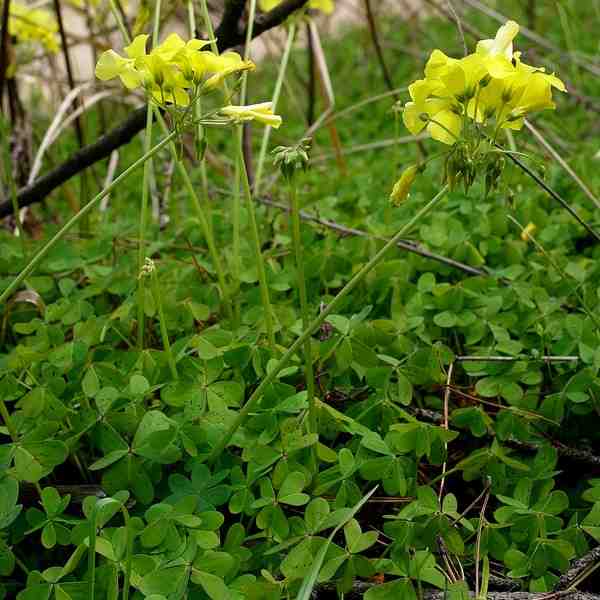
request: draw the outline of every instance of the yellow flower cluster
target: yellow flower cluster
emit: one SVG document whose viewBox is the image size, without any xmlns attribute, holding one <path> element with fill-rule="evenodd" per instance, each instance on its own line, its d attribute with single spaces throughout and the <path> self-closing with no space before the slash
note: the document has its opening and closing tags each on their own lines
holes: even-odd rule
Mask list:
<svg viewBox="0 0 600 600">
<path fill-rule="evenodd" d="M 58 25 L 56 20 L 50 12 L 40 9 L 36 9 L 12 0 L 10 6 L 9 33 L 16 38 L 18 42 L 40 42 L 48 51 L 55 53 L 59 50 L 59 46 L 57 34 L 58 30 Z"/>
<path fill-rule="evenodd" d="M 313 10 L 318 10 L 326 14 L 331 14 L 334 10 L 334 0 L 309 0 L 307 7 Z M 271 10 L 281 3 L 282 0 L 259 0 L 259 6 L 261 10 L 266 12 Z"/>
<path fill-rule="evenodd" d="M 556 76 L 545 73 L 543 68 L 538 68 L 527 65 L 521 61 L 520 52 L 513 52 L 513 41 L 519 30 L 519 25 L 513 21 L 509 21 L 498 30 L 495 38 L 478 42 L 475 52 L 459 60 L 449 57 L 439 50 L 433 51 L 425 67 L 425 78 L 418 80 L 408 87 L 412 101 L 404 105 L 403 120 L 410 132 L 416 135 L 424 129 L 436 140 L 451 145 L 460 140 L 468 118 L 485 126 L 493 121 L 496 131 L 501 128 L 522 129 L 525 115 L 535 111 L 555 108 L 552 96 L 552 87 L 565 92 L 565 86 Z"/>
<path fill-rule="evenodd" d="M 185 42 L 178 34 L 173 33 L 149 53 L 145 52 L 148 39 L 148 34 L 138 35 L 125 50 L 126 57 L 121 56 L 113 50 L 108 50 L 101 55 L 96 66 L 96 76 L 104 81 L 119 77 L 124 86 L 128 89 L 143 87 L 152 98 L 160 105 L 172 104 L 183 107 L 187 106 L 198 91 L 214 89 L 229 75 L 246 70 L 252 70 L 256 67 L 253 62 L 244 60 L 236 52 L 226 52 L 220 55 L 202 49 L 211 42 L 195 39 Z"/>
</svg>

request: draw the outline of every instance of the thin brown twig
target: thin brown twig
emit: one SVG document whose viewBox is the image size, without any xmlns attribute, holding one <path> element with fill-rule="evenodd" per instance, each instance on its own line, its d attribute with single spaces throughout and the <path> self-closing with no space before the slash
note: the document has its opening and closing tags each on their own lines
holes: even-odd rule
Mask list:
<svg viewBox="0 0 600 600">
<path fill-rule="evenodd" d="M 368 25 L 371 38 L 382 74 L 384 80 L 387 86 L 390 91 L 394 90 L 394 85 L 392 79 L 383 51 L 379 38 L 377 26 L 373 12 L 371 2 L 371 0 L 364 0 L 365 10 Z"/>
<path fill-rule="evenodd" d="M 74 80 L 73 71 L 67 44 L 67 40 L 62 15 L 60 4 L 60 0 L 54 0 L 54 5 L 61 42 L 69 86 L 71 91 L 75 89 L 76 85 Z M 80 148 L 84 147 L 84 140 L 83 129 L 79 115 L 74 122 L 76 132 Z M 75 98 L 75 107 L 79 109 L 80 103 L 80 98 Z"/>
</svg>

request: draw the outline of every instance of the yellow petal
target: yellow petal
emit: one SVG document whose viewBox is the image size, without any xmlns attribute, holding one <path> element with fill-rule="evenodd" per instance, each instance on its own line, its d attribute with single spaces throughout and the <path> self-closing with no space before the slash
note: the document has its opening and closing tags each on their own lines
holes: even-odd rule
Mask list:
<svg viewBox="0 0 600 600">
<path fill-rule="evenodd" d="M 407 129 L 414 135 L 416 135 L 423 130 L 426 124 L 420 117 L 422 112 L 415 102 L 408 102 L 404 107 L 402 114 L 403 121 Z"/>
<path fill-rule="evenodd" d="M 428 124 L 427 129 L 433 139 L 449 145 L 453 144 L 459 139 L 462 128 L 462 118 L 451 110 L 445 110 L 438 113 L 434 116 L 435 121 Z"/>
<path fill-rule="evenodd" d="M 259 0 L 258 4 L 259 4 L 260 9 L 265 12 L 267 12 L 271 10 L 277 6 L 279 3 L 280 5 L 281 0 Z"/>
<path fill-rule="evenodd" d="M 476 53 L 487 55 L 502 55 L 511 61 L 513 54 L 513 46 L 512 42 L 519 32 L 519 25 L 514 21 L 509 21 L 499 28 L 494 39 L 482 40 L 478 42 L 476 49 Z"/>
<path fill-rule="evenodd" d="M 443 81 L 447 89 L 454 97 L 462 94 L 466 91 L 466 79 L 464 71 L 459 64 L 456 64 L 451 67 L 441 76 L 441 80 Z"/>
<path fill-rule="evenodd" d="M 118 76 L 121 72 L 128 61 L 111 49 L 103 52 L 98 61 L 95 70 L 95 74 L 97 78 L 103 81 L 109 80 Z"/>
<path fill-rule="evenodd" d="M 426 65 L 425 70 L 426 78 L 433 78 L 431 79 L 439 78 L 445 69 L 456 62 L 456 60 L 449 57 L 440 50 L 436 49 L 432 53 Z"/>
<path fill-rule="evenodd" d="M 331 14 L 334 10 L 334 4 L 333 0 L 310 0 L 309 4 L 309 8 L 322 11 L 325 14 Z"/>
<path fill-rule="evenodd" d="M 156 52 L 167 62 L 173 59 L 178 52 L 184 48 L 185 48 L 186 44 L 180 36 L 176 33 L 172 33 L 153 51 Z"/>
<path fill-rule="evenodd" d="M 132 42 L 132 43 L 125 47 L 124 49 L 127 55 L 131 58 L 138 59 L 143 58 L 146 54 L 146 46 L 149 35 L 147 34 L 141 34 L 136 36 Z"/>
</svg>

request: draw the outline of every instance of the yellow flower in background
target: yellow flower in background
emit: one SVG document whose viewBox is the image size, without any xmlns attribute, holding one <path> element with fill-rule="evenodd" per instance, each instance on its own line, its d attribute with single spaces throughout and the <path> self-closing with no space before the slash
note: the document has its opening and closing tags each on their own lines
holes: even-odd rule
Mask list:
<svg viewBox="0 0 600 600">
<path fill-rule="evenodd" d="M 326 14 L 331 14 L 335 9 L 334 0 L 309 0 L 307 7 L 313 10 L 318 10 Z M 258 4 L 260 9 L 265 12 L 268 12 L 280 4 L 282 0 L 259 0 Z"/>
<path fill-rule="evenodd" d="M 50 12 L 41 9 L 31 8 L 13 0 L 10 4 L 10 15 L 8 28 L 10 35 L 15 37 L 18 42 L 37 42 L 41 44 L 50 52 L 55 53 L 59 51 L 59 44 L 57 35 L 58 29 L 58 25 L 56 20 Z"/>
<path fill-rule="evenodd" d="M 242 122 L 255 120 L 274 128 L 279 128 L 282 122 L 281 116 L 273 114 L 273 102 L 265 102 L 257 104 L 245 106 L 234 106 L 232 105 L 224 107 L 219 112 L 237 122 Z"/>
<path fill-rule="evenodd" d="M 532 112 L 556 108 L 552 96 L 552 88 L 565 92 L 565 85 L 553 74 L 546 74 L 543 68 L 533 67 L 522 62 L 520 53 L 513 50 L 513 41 L 519 32 L 519 25 L 513 21 L 509 21 L 498 30 L 494 38 L 478 42 L 475 52 L 460 59 L 449 57 L 440 50 L 433 51 L 425 67 L 425 79 L 418 80 L 409 87 L 411 99 L 404 107 L 403 119 L 407 128 L 415 135 L 425 128 L 434 139 L 449 145 L 456 143 L 464 132 L 469 119 L 485 125 L 493 123 L 495 132 L 502 128 L 515 129 L 522 128 L 525 116 Z"/>
</svg>

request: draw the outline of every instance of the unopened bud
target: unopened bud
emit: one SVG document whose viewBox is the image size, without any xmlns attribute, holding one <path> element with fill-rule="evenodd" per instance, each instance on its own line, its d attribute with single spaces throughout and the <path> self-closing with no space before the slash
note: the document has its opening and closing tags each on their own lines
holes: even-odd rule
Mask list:
<svg viewBox="0 0 600 600">
<path fill-rule="evenodd" d="M 279 146 L 272 151 L 275 156 L 274 161 L 275 165 L 279 167 L 282 173 L 286 179 L 291 180 L 298 169 L 301 169 L 305 171 L 308 167 L 309 163 L 309 152 L 312 142 L 311 138 L 304 138 L 298 145 L 289 147 Z"/>
<path fill-rule="evenodd" d="M 522 230 L 521 235 L 521 239 L 525 242 L 529 241 L 530 237 L 534 235 L 537 230 L 537 226 L 532 222 L 531 222 Z"/>
<path fill-rule="evenodd" d="M 398 206 L 408 197 L 410 189 L 419 172 L 419 167 L 416 165 L 409 165 L 403 172 L 397 182 L 396 182 L 390 195 L 390 200 L 394 206 Z"/>
<path fill-rule="evenodd" d="M 482 89 L 483 88 L 487 87 L 491 81 L 491 76 L 488 74 L 487 74 L 479 81 L 479 85 Z"/>
</svg>

